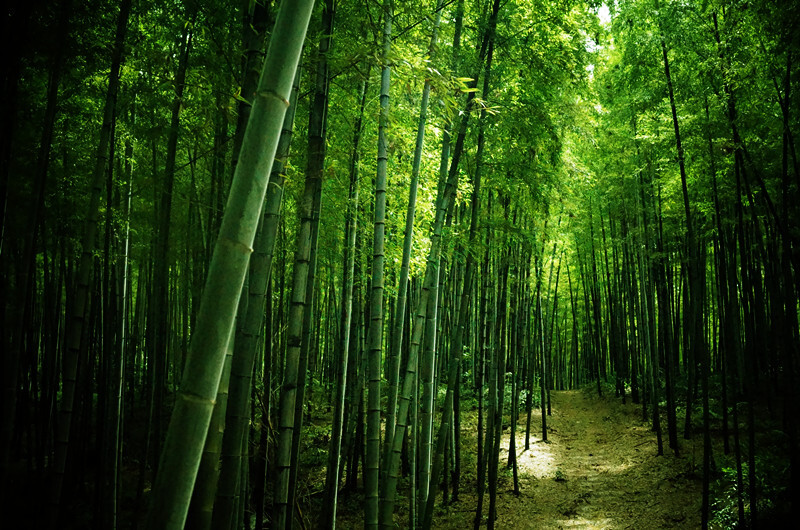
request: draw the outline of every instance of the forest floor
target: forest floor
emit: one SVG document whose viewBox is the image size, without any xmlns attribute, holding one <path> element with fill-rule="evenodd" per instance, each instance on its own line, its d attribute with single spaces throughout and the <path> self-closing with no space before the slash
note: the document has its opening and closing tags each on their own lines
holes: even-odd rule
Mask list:
<svg viewBox="0 0 800 530">
<path fill-rule="evenodd" d="M 551 415 L 547 417 L 548 441 L 531 435 L 530 448 L 524 451 L 524 414 L 517 432 L 518 469 L 520 496 L 515 497 L 509 469 L 498 489 L 497 528 L 538 528 L 627 529 L 700 528 L 701 480 L 697 471 L 701 461 L 694 451 L 687 451 L 686 457 L 676 458 L 666 447 L 664 456 L 657 456 L 655 434 L 648 423 L 641 422 L 641 407 L 612 397 L 601 398 L 584 390 L 551 392 Z M 500 462 L 507 460 L 510 433 L 506 429 Z M 532 420 L 535 432 L 541 433 L 541 416 L 537 414 Z M 473 501 L 462 495 L 461 505 Z M 443 518 L 441 528 L 451 527 Z"/>
<path fill-rule="evenodd" d="M 514 494 L 512 472 L 503 465 L 499 474 L 496 529 L 631 529 L 700 528 L 702 440 L 681 441 L 682 455 L 675 458 L 664 440 L 665 454 L 657 457 L 656 437 L 649 424 L 641 420 L 641 407 L 630 402 L 624 405 L 614 396 L 601 398 L 587 390 L 555 391 L 551 393 L 551 415 L 547 417 L 548 442 L 541 440 L 541 414 L 534 410 L 529 450 L 524 450 L 526 414 L 520 414 L 516 436 L 518 457 L 519 496 Z M 476 413 L 464 413 L 462 424 L 462 441 L 463 475 L 458 501 L 436 509 L 433 528 L 465 530 L 472 527 L 477 503 L 475 491 Z M 356 528 L 364 525 L 358 519 L 363 513 L 359 502 L 351 495 L 340 507 L 339 527 Z M 510 429 L 504 428 L 500 464 L 507 463 Z M 398 513 L 395 518 L 399 528 L 407 528 L 406 516 Z M 484 501 L 483 518 L 485 524 L 489 501 L 488 491 Z"/>
</svg>

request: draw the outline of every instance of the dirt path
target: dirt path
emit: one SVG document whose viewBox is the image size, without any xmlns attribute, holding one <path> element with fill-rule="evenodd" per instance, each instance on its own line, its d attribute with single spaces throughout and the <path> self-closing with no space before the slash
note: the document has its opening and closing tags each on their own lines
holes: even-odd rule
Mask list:
<svg viewBox="0 0 800 530">
<path fill-rule="evenodd" d="M 581 528 L 586 529 L 631 529 L 698 528 L 701 484 L 697 473 L 699 462 L 692 457 L 676 459 L 669 450 L 661 457 L 656 456 L 655 434 L 641 420 L 641 407 L 629 403 L 623 406 L 618 399 L 608 398 L 600 399 L 583 391 L 552 392 L 552 415 L 548 417 L 548 443 L 541 440 L 541 415 L 533 418 L 530 450 L 523 451 L 525 416 L 521 414 L 517 437 L 520 489 L 520 497 L 513 496 L 510 470 L 505 472 L 499 487 L 497 528 L 535 529 Z M 462 494 L 460 502 L 450 507 L 449 513 L 437 514 L 440 528 L 465 528 L 474 515 L 474 496 Z M 506 429 L 501 461 L 507 461 L 509 433 Z"/>
</svg>

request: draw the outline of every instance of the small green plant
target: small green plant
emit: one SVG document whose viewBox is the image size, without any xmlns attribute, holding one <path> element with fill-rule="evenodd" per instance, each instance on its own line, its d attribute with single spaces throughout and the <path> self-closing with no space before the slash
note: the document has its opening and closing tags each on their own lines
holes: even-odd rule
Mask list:
<svg viewBox="0 0 800 530">
<path fill-rule="evenodd" d="M 714 489 L 716 492 L 712 506 L 712 522 L 723 528 L 731 528 L 737 523 L 738 519 L 737 496 L 736 471 L 735 467 L 723 467 L 721 470 L 721 475 L 714 485 Z"/>
</svg>

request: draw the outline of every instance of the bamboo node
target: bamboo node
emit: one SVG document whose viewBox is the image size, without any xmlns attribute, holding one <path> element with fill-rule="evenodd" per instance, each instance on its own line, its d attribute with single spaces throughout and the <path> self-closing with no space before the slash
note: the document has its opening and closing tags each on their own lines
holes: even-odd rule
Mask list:
<svg viewBox="0 0 800 530">
<path fill-rule="evenodd" d="M 249 254 L 253 252 L 253 248 L 243 242 L 234 240 L 230 238 L 220 235 L 218 238 L 219 243 L 224 244 L 232 248 L 243 250 Z"/>
<path fill-rule="evenodd" d="M 283 103 L 286 107 L 290 107 L 290 102 L 286 99 L 276 92 L 272 90 L 262 90 L 264 91 L 259 91 L 255 94 L 260 98 L 267 99 L 276 99 Z"/>
<path fill-rule="evenodd" d="M 185 401 L 196 403 L 211 404 L 212 406 L 216 404 L 216 400 L 213 398 L 207 398 L 197 394 L 191 392 L 181 391 L 179 397 Z"/>
</svg>

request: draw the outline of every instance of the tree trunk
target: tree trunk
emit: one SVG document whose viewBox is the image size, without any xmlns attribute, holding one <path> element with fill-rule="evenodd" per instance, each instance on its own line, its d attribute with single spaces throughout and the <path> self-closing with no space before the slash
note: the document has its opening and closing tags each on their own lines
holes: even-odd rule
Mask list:
<svg viewBox="0 0 800 530">
<path fill-rule="evenodd" d="M 245 314 L 239 316 L 233 348 L 228 403 L 225 414 L 225 429 L 220 450 L 222 459 L 216 498 L 213 509 L 212 525 L 216 529 L 228 528 L 232 525 L 234 501 L 237 491 L 236 487 L 241 479 L 242 453 L 247 443 L 248 425 L 250 417 L 250 398 L 252 374 L 258 344 L 261 340 L 260 332 L 263 323 L 265 299 L 271 274 L 275 243 L 277 237 L 285 177 L 284 169 L 288 160 L 292 136 L 300 72 L 299 68 L 295 76 L 288 109 L 285 116 L 266 194 L 260 228 L 254 240 L 254 252 L 249 265 L 248 300 Z"/>
<path fill-rule="evenodd" d="M 154 251 L 153 289 L 151 293 L 154 302 L 151 306 L 152 312 L 149 323 L 154 326 L 153 345 L 150 358 L 154 359 L 155 381 L 153 392 L 154 396 L 155 418 L 153 445 L 155 454 L 159 454 L 162 441 L 162 416 L 164 408 L 164 396 L 170 351 L 168 338 L 171 334 L 170 321 L 167 315 L 169 307 L 169 284 L 170 278 L 169 239 L 171 224 L 171 210 L 175 171 L 180 110 L 183 103 L 183 97 L 188 60 L 192 44 L 192 23 L 185 25 L 180 46 L 180 58 L 175 81 L 164 173 L 157 210 L 158 228 Z"/>
<path fill-rule="evenodd" d="M 381 413 L 381 364 L 383 337 L 384 245 L 385 231 L 387 171 L 388 161 L 388 139 L 387 135 L 389 104 L 390 72 L 389 55 L 391 51 L 391 43 L 393 8 L 393 0 L 384 0 L 383 9 L 384 22 L 380 102 L 381 110 L 379 122 L 377 168 L 375 189 L 373 255 L 371 275 L 370 310 L 367 340 L 368 372 L 368 381 L 367 428 L 366 433 L 367 444 L 364 474 L 365 492 L 365 528 L 377 528 L 379 521 L 379 476 Z"/>
<path fill-rule="evenodd" d="M 689 287 L 688 307 L 685 313 L 685 319 L 688 348 L 687 352 L 688 360 L 688 380 L 684 438 L 689 439 L 690 433 L 691 414 L 693 406 L 693 395 L 695 391 L 695 368 L 701 347 L 700 342 L 704 340 L 701 320 L 702 316 L 701 309 L 702 299 L 700 295 L 702 278 L 699 269 L 696 238 L 690 206 L 684 156 L 679 125 L 665 37 L 662 30 L 661 39 L 661 45 L 665 77 L 667 84 L 677 151 L 680 174 L 686 224 L 686 243 L 688 258 L 687 264 Z"/>
<path fill-rule="evenodd" d="M 282 5 L 264 65 L 258 91 L 248 124 L 204 291 L 195 331 L 162 456 L 160 470 L 153 488 L 151 505 L 148 515 L 148 528 L 182 528 L 184 523 L 223 365 L 225 350 L 228 344 L 271 168 L 290 95 L 293 76 L 297 66 L 313 4 L 313 0 L 304 0 L 291 6 Z"/>
<path fill-rule="evenodd" d="M 338 350 L 338 364 L 336 368 L 336 389 L 333 421 L 326 473 L 325 494 L 321 524 L 328 530 L 335 530 L 340 470 L 342 437 L 344 422 L 345 399 L 348 377 L 347 373 L 349 358 L 352 312 L 358 205 L 359 197 L 358 189 L 359 149 L 362 125 L 367 96 L 367 82 L 363 81 L 361 87 L 361 101 L 359 115 L 354 127 L 354 134 L 350 167 L 350 183 L 345 235 L 345 252 L 343 260 L 342 300 Z"/>
</svg>

